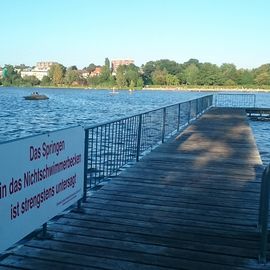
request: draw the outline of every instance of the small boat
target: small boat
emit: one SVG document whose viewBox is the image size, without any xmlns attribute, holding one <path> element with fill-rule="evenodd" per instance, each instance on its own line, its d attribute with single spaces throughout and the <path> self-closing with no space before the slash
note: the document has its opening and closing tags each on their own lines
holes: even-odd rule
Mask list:
<svg viewBox="0 0 270 270">
<path fill-rule="evenodd" d="M 32 94 L 28 96 L 24 96 L 24 99 L 27 100 L 43 100 L 50 99 L 45 95 L 40 94 L 37 92 L 32 92 L 34 93 L 30 93 Z"/>
</svg>

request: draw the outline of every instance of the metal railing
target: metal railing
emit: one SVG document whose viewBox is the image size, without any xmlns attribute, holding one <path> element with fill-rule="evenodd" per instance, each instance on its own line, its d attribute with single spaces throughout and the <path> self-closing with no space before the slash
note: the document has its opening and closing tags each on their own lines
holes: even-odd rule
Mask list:
<svg viewBox="0 0 270 270">
<path fill-rule="evenodd" d="M 117 175 L 121 168 L 127 165 L 131 162 L 138 161 L 143 154 L 150 151 L 158 145 L 164 142 L 191 121 L 197 118 L 205 111 L 213 105 L 213 95 L 209 95 L 200 98 L 185 102 L 176 104 L 158 109 L 113 121 L 89 127 L 85 129 L 85 195 L 86 197 L 86 189 L 94 187 L 103 180 L 111 176 Z"/>
<path fill-rule="evenodd" d="M 267 254 L 268 232 L 268 226 L 269 212 L 270 180 L 270 165 L 268 165 L 265 169 L 263 173 L 261 184 L 260 199 L 259 217 L 258 220 L 258 228 L 261 234 L 260 246 L 259 261 L 260 263 L 264 263 L 265 264 L 267 260 Z"/>
<path fill-rule="evenodd" d="M 215 95 L 215 106 L 218 107 L 225 107 L 244 108 L 254 108 L 256 103 L 256 95 L 254 94 L 219 94 Z"/>
</svg>

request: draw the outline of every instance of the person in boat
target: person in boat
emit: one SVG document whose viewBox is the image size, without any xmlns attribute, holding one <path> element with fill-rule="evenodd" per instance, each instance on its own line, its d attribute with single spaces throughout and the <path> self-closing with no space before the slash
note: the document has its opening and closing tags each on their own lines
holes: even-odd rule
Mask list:
<svg viewBox="0 0 270 270">
<path fill-rule="evenodd" d="M 37 92 L 32 92 L 32 95 L 39 95 L 39 93 Z"/>
</svg>

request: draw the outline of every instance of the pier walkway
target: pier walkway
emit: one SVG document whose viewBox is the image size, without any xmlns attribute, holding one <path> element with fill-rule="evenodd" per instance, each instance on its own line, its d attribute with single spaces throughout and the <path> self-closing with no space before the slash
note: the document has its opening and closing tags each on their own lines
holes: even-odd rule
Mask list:
<svg viewBox="0 0 270 270">
<path fill-rule="evenodd" d="M 261 173 L 262 169 L 261 160 L 244 109 L 212 108 L 191 125 L 176 138 L 160 146 L 131 167 L 107 183 L 102 188 L 91 195 L 83 205 L 83 212 L 73 211 L 64 215 L 48 226 L 48 231 L 54 238 L 42 240 L 35 238 L 29 241 L 22 247 L 15 250 L 0 262 L 0 269 L 9 269 L 13 268 L 26 269 L 125 269 L 131 270 L 170 269 L 226 270 L 270 269 L 269 265 L 260 265 L 257 261 L 259 250 L 259 235 L 256 228 L 257 223 Z"/>
</svg>

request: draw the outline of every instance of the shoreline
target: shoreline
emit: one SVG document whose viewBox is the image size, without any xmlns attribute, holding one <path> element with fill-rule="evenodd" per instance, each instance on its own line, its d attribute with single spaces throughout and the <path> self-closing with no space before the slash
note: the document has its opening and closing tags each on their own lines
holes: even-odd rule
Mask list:
<svg viewBox="0 0 270 270">
<path fill-rule="evenodd" d="M 166 91 L 183 91 L 202 92 L 270 92 L 270 87 L 269 89 L 259 88 L 238 88 L 222 87 L 204 88 L 198 87 L 193 87 L 144 87 L 141 89 L 135 89 L 130 91 L 134 91 Z M 60 86 L 6 86 L 0 85 L 0 89 L 3 88 L 21 88 L 26 89 L 24 88 L 35 89 L 61 89 L 82 90 L 107 90 L 109 91 L 115 89 L 118 91 L 129 91 L 131 90 L 127 88 L 125 89 L 121 89 L 113 87 L 114 88 L 106 88 L 98 87 L 94 88 L 90 87 L 83 87 L 76 86 L 78 87 Z"/>
<path fill-rule="evenodd" d="M 141 90 L 154 90 L 152 91 L 159 90 L 178 91 L 187 91 L 206 92 L 270 92 L 270 89 L 256 88 L 226 88 L 228 87 L 220 88 L 221 87 L 213 88 L 202 88 L 198 87 L 184 88 L 175 87 L 175 88 L 170 87 L 166 88 L 162 88 L 154 87 L 155 88 L 149 87 L 145 87 Z"/>
</svg>

